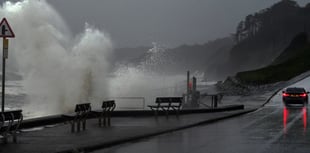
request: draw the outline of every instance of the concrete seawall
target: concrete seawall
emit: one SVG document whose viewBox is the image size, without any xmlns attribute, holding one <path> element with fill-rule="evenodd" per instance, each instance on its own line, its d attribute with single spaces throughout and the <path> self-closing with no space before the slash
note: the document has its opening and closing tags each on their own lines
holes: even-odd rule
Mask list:
<svg viewBox="0 0 310 153">
<path fill-rule="evenodd" d="M 66 121 L 66 119 L 60 116 L 62 115 L 60 113 L 59 115 L 47 116 L 36 118 L 24 120 L 22 124 L 21 123 L 21 128 L 31 128 L 40 126 L 56 124 L 61 123 Z M 224 106 L 216 108 L 212 108 L 190 109 L 186 109 L 180 110 L 180 114 L 190 114 L 205 113 L 222 112 L 227 111 L 240 110 L 244 109 L 244 105 L 226 105 L 228 106 Z M 154 116 L 154 112 L 150 110 L 117 110 L 112 113 L 112 117 L 130 117 L 134 116 L 137 117 L 141 117 Z M 164 112 L 159 112 L 158 115 L 165 115 Z M 174 115 L 176 113 L 171 111 L 170 115 Z M 91 115 L 89 118 L 95 118 L 96 116 Z"/>
</svg>

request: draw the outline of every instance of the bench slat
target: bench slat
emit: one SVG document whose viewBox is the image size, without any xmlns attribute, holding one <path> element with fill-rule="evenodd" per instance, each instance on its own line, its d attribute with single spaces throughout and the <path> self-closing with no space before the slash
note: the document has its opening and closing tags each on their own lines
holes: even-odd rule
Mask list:
<svg viewBox="0 0 310 153">
<path fill-rule="evenodd" d="M 110 100 L 108 101 L 103 101 L 102 104 L 102 108 L 113 108 L 114 107 L 115 109 L 115 101 L 114 100 Z"/>
<path fill-rule="evenodd" d="M 90 103 L 84 103 L 82 104 L 77 104 L 75 110 L 75 112 L 81 112 L 90 111 L 91 110 L 91 106 Z"/>
<path fill-rule="evenodd" d="M 156 116 L 157 116 L 157 112 L 162 110 L 166 112 L 166 115 L 168 115 L 169 110 L 173 110 L 176 111 L 177 116 L 178 114 L 183 102 L 183 97 L 157 97 L 155 103 L 158 105 L 148 105 L 148 107 L 154 111 Z"/>
<path fill-rule="evenodd" d="M 3 116 L 5 119 L 5 121 L 11 120 L 12 118 L 12 114 L 14 118 L 14 120 L 19 119 L 22 117 L 22 112 L 21 114 L 22 110 L 13 110 L 15 111 L 10 111 L 0 112 L 0 116 Z"/>
</svg>

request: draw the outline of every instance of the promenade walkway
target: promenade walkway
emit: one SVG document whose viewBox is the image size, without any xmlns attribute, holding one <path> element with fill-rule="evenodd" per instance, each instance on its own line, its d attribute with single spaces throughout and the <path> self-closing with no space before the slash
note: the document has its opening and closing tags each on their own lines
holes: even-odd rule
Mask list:
<svg viewBox="0 0 310 153">
<path fill-rule="evenodd" d="M 264 103 L 265 103 L 271 94 L 267 94 L 262 97 L 246 97 L 246 101 L 242 101 L 242 98 L 235 98 L 236 102 L 230 101 L 229 104 L 241 104 L 237 102 L 244 104 L 251 103 L 248 108 L 245 104 L 245 109 L 227 110 L 221 110 L 221 112 L 195 113 L 191 114 L 183 114 L 178 117 L 172 115 L 167 118 L 164 116 L 159 116 L 157 119 L 153 116 L 140 116 L 112 117 L 112 122 L 111 127 L 98 127 L 98 119 L 91 119 L 87 120 L 86 130 L 78 133 L 71 133 L 70 124 L 61 123 L 50 125 L 45 124 L 45 125 L 38 126 L 28 129 L 22 129 L 18 136 L 18 140 L 17 144 L 12 143 L 10 139 L 8 144 L 0 144 L 0 153 L 44 153 L 67 152 L 88 152 L 122 143 L 145 138 L 157 135 L 164 133 L 200 125 L 244 114 L 255 110 Z M 227 104 L 230 98 L 226 98 L 226 100 Z"/>
</svg>

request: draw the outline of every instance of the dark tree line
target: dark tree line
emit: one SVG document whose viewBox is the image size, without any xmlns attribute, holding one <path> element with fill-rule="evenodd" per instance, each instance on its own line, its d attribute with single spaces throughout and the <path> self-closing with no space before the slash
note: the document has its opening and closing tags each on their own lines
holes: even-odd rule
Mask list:
<svg viewBox="0 0 310 153">
<path fill-rule="evenodd" d="M 310 3 L 305 7 L 300 7 L 295 1 L 291 0 L 283 0 L 275 4 L 269 8 L 262 10 L 257 13 L 246 16 L 246 18 L 237 25 L 236 32 L 234 36 L 236 42 L 239 43 L 245 40 L 250 39 L 258 35 L 267 37 L 272 38 L 275 36 L 282 36 L 284 35 L 291 36 L 291 34 L 296 32 L 296 29 L 303 27 L 305 31 L 309 30 L 310 8 Z"/>
<path fill-rule="evenodd" d="M 236 42 L 239 42 L 247 38 L 255 36 L 255 35 L 258 31 L 260 29 L 261 23 L 258 19 L 257 16 L 257 14 L 253 15 L 248 15 L 245 19 L 244 21 L 240 21 L 237 27 L 236 34 L 235 33 L 235 38 Z"/>
<path fill-rule="evenodd" d="M 273 60 L 277 58 L 289 44 L 294 37 L 299 33 L 304 32 L 310 34 L 310 3 L 303 7 L 299 6 L 297 2 L 293 0 L 281 0 L 280 2 L 276 3 L 270 7 L 249 15 L 247 16 L 237 25 L 235 34 L 232 35 L 235 41 L 235 44 L 230 51 L 229 59 L 226 65 L 229 72 L 230 73 L 258 68 L 271 64 Z"/>
</svg>

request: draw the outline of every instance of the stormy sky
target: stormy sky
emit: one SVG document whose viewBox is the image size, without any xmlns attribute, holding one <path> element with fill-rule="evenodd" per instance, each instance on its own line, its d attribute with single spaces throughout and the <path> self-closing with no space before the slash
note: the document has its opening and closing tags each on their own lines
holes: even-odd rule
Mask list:
<svg viewBox="0 0 310 153">
<path fill-rule="evenodd" d="M 227 36 L 234 32 L 237 23 L 247 15 L 265 8 L 269 7 L 280 0 L 47 0 L 63 16 L 73 33 L 78 33 L 82 31 L 86 22 L 110 34 L 112 40 L 116 47 L 150 46 L 152 42 L 158 42 L 165 46 L 172 47 L 183 44 L 187 44 L 204 43 L 210 40 Z M 310 0 L 296 0 L 303 7 Z"/>
</svg>

